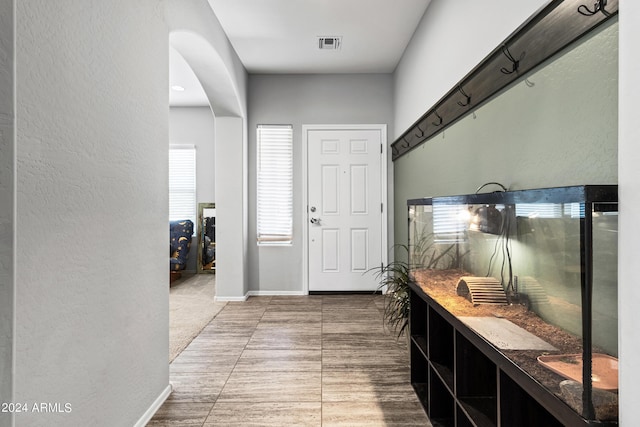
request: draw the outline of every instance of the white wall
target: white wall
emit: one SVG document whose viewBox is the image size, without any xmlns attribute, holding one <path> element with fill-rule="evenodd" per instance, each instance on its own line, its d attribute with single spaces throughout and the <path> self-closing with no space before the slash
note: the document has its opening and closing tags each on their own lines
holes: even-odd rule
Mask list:
<svg viewBox="0 0 640 427">
<path fill-rule="evenodd" d="M 170 36 L 171 46 L 181 54 L 195 74 L 206 94 L 215 116 L 242 117 L 246 115 L 246 91 L 247 73 L 207 0 L 167 0 L 166 19 L 171 32 Z"/>
<path fill-rule="evenodd" d="M 196 203 L 210 203 L 215 202 L 215 119 L 210 107 L 170 107 L 169 136 L 170 144 L 196 145 Z M 187 262 L 186 271 L 195 272 L 197 267 L 197 237 L 194 237 Z M 197 223 L 194 229 L 195 236 L 199 235 Z"/>
<path fill-rule="evenodd" d="M 637 267 L 640 250 L 640 224 L 637 219 L 637 214 L 640 210 L 640 180 L 638 169 L 640 162 L 640 129 L 638 125 L 638 111 L 637 100 L 640 95 L 640 59 L 637 54 L 640 47 L 640 27 L 636 24 L 640 19 L 640 3 L 634 0 L 620 0 L 620 65 L 619 88 L 619 194 L 620 201 L 619 246 L 619 321 L 620 385 L 620 426 L 634 426 L 640 418 L 640 371 L 637 361 L 640 350 L 640 315 L 636 306 L 640 298 L 640 289 L 637 285 Z"/>
<path fill-rule="evenodd" d="M 51 414 L 28 413 L 16 416 L 17 426 L 134 425 L 161 395 L 168 391 L 168 272 L 167 268 L 168 218 L 168 33 L 164 20 L 164 1 L 152 0 L 73 1 L 63 0 L 52 2 L 21 1 L 16 4 L 17 219 L 14 401 L 69 404 L 72 412 Z"/>
<path fill-rule="evenodd" d="M 548 0 L 498 0 L 488 1 L 432 0 L 421 21 L 394 74 L 394 113 L 395 133 L 389 135 L 394 140 L 431 107 L 530 16 L 545 4 Z"/>
<path fill-rule="evenodd" d="M 306 225 L 302 220 L 302 124 L 388 124 L 388 133 L 392 133 L 392 75 L 382 74 L 355 74 L 351 75 L 250 75 L 248 96 L 249 122 L 248 130 L 249 142 L 249 192 L 252 208 L 249 213 L 249 252 L 250 290 L 257 292 L 302 292 L 302 227 Z M 291 247 L 277 247 L 257 246 L 255 238 L 256 232 L 255 200 L 256 136 L 255 129 L 258 124 L 292 124 L 294 132 L 294 240 Z"/>
<path fill-rule="evenodd" d="M 0 2 L 0 9 L 0 402 L 12 402 L 13 380 L 12 366 L 13 362 L 14 291 L 14 259 L 15 205 L 14 201 L 15 191 L 15 176 L 14 99 L 14 37 L 13 6 L 12 2 Z M 0 413 L 0 427 L 6 427 L 11 425 L 12 415 L 8 413 Z"/>
</svg>

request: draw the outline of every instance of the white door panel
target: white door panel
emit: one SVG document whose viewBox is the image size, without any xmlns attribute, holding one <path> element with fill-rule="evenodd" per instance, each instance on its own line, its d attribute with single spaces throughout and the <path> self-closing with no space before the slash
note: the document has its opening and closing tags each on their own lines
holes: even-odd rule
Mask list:
<svg viewBox="0 0 640 427">
<path fill-rule="evenodd" d="M 307 133 L 308 209 L 308 275 L 310 291 L 376 291 L 377 285 L 373 274 L 365 274 L 370 268 L 380 265 L 382 258 L 382 233 L 383 229 L 381 153 L 382 133 L 377 129 L 312 129 Z"/>
</svg>

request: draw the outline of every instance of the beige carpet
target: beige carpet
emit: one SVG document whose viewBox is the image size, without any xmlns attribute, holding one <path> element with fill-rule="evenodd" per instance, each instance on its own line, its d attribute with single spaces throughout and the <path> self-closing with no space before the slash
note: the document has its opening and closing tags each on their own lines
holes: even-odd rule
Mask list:
<svg viewBox="0 0 640 427">
<path fill-rule="evenodd" d="M 170 290 L 170 335 L 169 339 L 170 345 L 169 362 L 173 361 L 180 353 L 224 307 L 226 303 L 218 303 L 214 301 L 215 293 L 215 274 L 201 274 L 191 275 L 183 274 L 183 277 L 172 284 Z"/>
</svg>

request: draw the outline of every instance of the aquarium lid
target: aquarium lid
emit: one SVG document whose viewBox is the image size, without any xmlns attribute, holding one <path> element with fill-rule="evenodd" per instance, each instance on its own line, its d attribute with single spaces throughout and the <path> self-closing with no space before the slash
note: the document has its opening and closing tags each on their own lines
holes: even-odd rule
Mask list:
<svg viewBox="0 0 640 427">
<path fill-rule="evenodd" d="M 413 199 L 408 199 L 407 202 L 407 206 L 413 206 L 428 205 L 432 205 L 432 198 L 428 197 L 423 198 Z"/>
<path fill-rule="evenodd" d="M 444 204 L 448 205 L 463 204 L 512 204 L 525 203 L 529 204 L 538 203 L 577 203 L 582 202 L 586 203 L 601 202 L 613 203 L 618 201 L 618 185 L 581 185 L 579 186 L 574 186 L 519 190 L 511 191 L 499 191 L 486 193 L 435 197 L 431 198 L 431 204 L 435 205 Z M 428 199 L 412 199 L 415 201 Z"/>
</svg>

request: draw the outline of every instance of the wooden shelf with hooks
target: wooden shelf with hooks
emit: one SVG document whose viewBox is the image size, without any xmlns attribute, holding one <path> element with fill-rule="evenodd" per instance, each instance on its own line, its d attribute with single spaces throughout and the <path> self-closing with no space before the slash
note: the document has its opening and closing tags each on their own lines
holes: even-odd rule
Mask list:
<svg viewBox="0 0 640 427">
<path fill-rule="evenodd" d="M 526 74 L 568 46 L 618 14 L 618 0 L 599 0 L 590 8 L 584 4 L 586 0 L 553 0 L 534 14 L 428 110 L 392 144 L 392 160 L 397 159 L 456 122 L 490 99 L 518 79 L 524 78 Z"/>
</svg>

